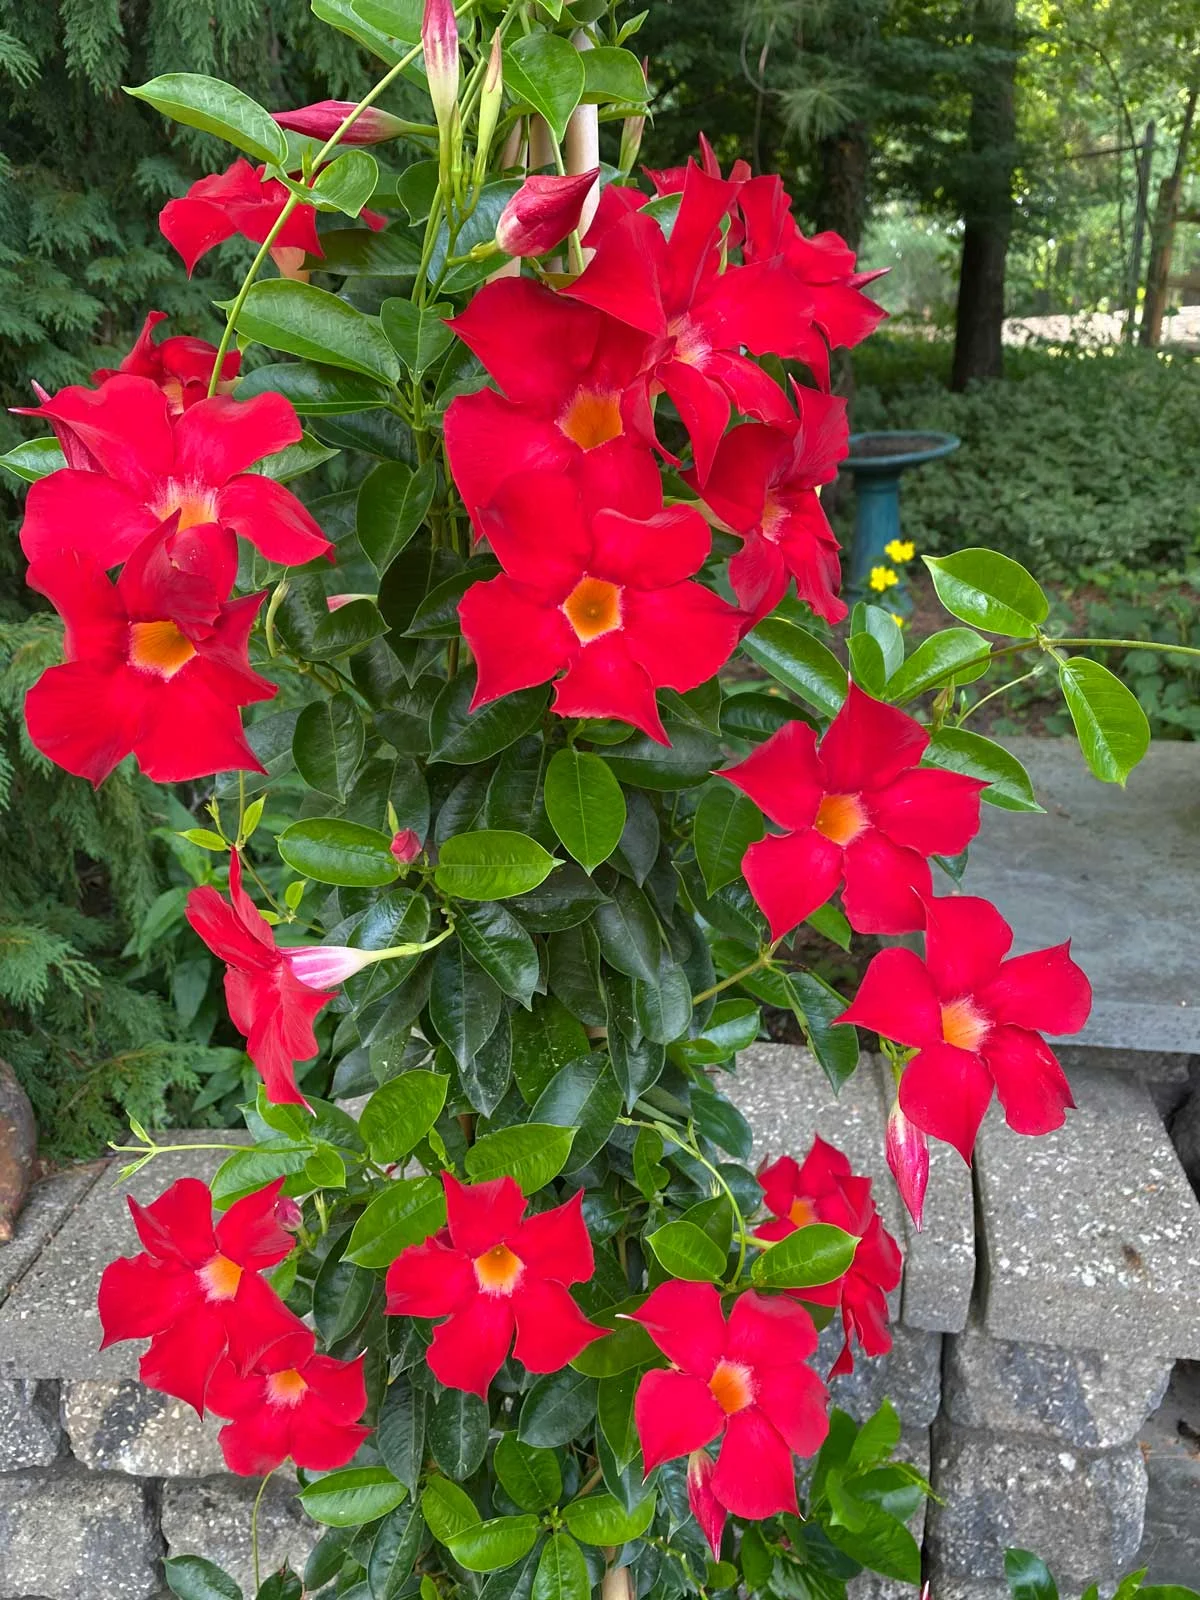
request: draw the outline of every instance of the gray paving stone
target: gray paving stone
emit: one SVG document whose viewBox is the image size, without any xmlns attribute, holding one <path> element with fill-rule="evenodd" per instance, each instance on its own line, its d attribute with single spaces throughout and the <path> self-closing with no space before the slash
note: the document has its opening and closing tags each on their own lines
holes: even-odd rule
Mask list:
<svg viewBox="0 0 1200 1600">
<path fill-rule="evenodd" d="M 1009 1131 L 994 1106 L 985 1122 L 975 1154 L 982 1214 L 983 1326 L 994 1338 L 1163 1358 L 1200 1355 L 1200 1208 L 1143 1083 L 1117 1074 L 1076 1072 L 1073 1084 L 1078 1107 L 1059 1131 L 1034 1139 Z"/>
<path fill-rule="evenodd" d="M 0 1380 L 0 1472 L 48 1466 L 66 1450 L 66 1442 L 58 1415 L 58 1388 L 57 1384 Z"/>
<path fill-rule="evenodd" d="M 843 1150 L 856 1170 L 873 1179 L 875 1196 L 887 1226 L 899 1243 L 906 1259 L 901 1315 L 905 1323 L 930 1331 L 955 1331 L 966 1324 L 975 1271 L 973 1204 L 969 1172 L 956 1153 L 943 1146 L 933 1148 L 924 1232 L 918 1234 L 910 1224 L 886 1165 L 884 1144 L 887 1113 L 891 1104 L 890 1073 L 879 1058 L 865 1055 L 856 1074 L 837 1097 L 809 1051 L 789 1045 L 756 1044 L 739 1055 L 736 1075 L 718 1075 L 718 1086 L 739 1106 L 755 1132 L 755 1160 L 787 1152 L 802 1158 L 816 1132 Z"/>
<path fill-rule="evenodd" d="M 949 1420 L 962 1426 L 1014 1431 L 1085 1448 L 1110 1448 L 1134 1440 L 1147 1417 L 1161 1404 L 1173 1364 L 1156 1355 L 1082 1350 L 993 1339 L 976 1326 L 947 1341 L 944 1405 Z"/>
<path fill-rule="evenodd" d="M 1091 1019 L 1075 1041 L 1130 1051 L 1200 1052 L 1200 1012 L 1194 982 L 1200 967 L 1200 925 L 1194 913 L 1200 894 L 1200 859 L 1194 846 L 1200 815 L 1200 745 L 1179 741 L 1157 741 L 1130 777 L 1126 791 L 1092 779 L 1074 741 L 1018 737 L 1003 742 L 1028 768 L 1045 815 L 1013 814 L 988 806 L 980 834 L 971 849 L 964 890 L 991 898 L 1014 927 L 1017 951 L 1057 944 L 1070 935 L 1074 955 L 1092 980 L 1095 1001 Z"/>
<path fill-rule="evenodd" d="M 40 1600 L 148 1600 L 162 1591 L 158 1564 L 162 1546 L 144 1486 L 129 1478 L 70 1471 L 0 1476 L 0 1596 L 36 1597 Z"/>
<path fill-rule="evenodd" d="M 139 1247 L 125 1200 L 127 1191 L 146 1204 L 185 1174 L 209 1179 L 224 1156 L 218 1151 L 200 1150 L 160 1156 L 129 1180 L 114 1184 L 118 1166 L 113 1162 L 82 1195 L 36 1259 L 26 1269 L 0 1307 L 0 1377 L 113 1380 L 136 1377 L 140 1343 L 124 1343 L 99 1351 L 101 1332 L 95 1306 L 96 1292 L 103 1267 L 118 1255 L 135 1253 Z M 172 1129 L 169 1142 L 239 1142 L 239 1136 L 226 1130 L 188 1133 Z"/>
<path fill-rule="evenodd" d="M 1147 1583 L 1200 1588 L 1200 1367 L 1191 1362 L 1179 1364 L 1162 1406 L 1140 1431 L 1140 1443 L 1147 1467 L 1149 1486 L 1143 1539 L 1133 1566 L 1148 1568 Z"/>
<path fill-rule="evenodd" d="M 832 1401 L 862 1423 L 887 1399 L 893 1404 L 905 1428 L 928 1430 L 939 1410 L 942 1385 L 942 1335 L 895 1324 L 892 1329 L 893 1350 L 877 1359 L 863 1356 L 855 1345 L 855 1367 L 853 1373 L 840 1375 L 829 1382 Z M 824 1374 L 840 1351 L 842 1340 L 840 1317 L 823 1330 L 816 1366 Z"/>
<path fill-rule="evenodd" d="M 32 1187 L 17 1221 L 13 1239 L 0 1245 L 0 1304 L 82 1198 L 97 1181 L 107 1164 L 99 1162 L 70 1169 L 43 1180 Z"/>
<path fill-rule="evenodd" d="M 216 1438 L 222 1423 L 213 1416 L 202 1420 L 179 1399 L 149 1390 L 135 1380 L 113 1383 L 78 1381 L 63 1384 L 62 1415 L 74 1457 L 91 1470 L 120 1472 L 147 1478 L 204 1477 L 227 1470 Z"/>
<path fill-rule="evenodd" d="M 193 1482 L 168 1480 L 162 1491 L 161 1526 L 169 1557 L 197 1553 L 216 1563 L 235 1579 L 246 1594 L 254 1594 L 251 1531 L 252 1506 L 261 1480 L 225 1477 Z M 294 1479 L 272 1478 L 263 1497 L 259 1518 L 260 1567 L 263 1578 L 287 1561 L 300 1574 L 321 1530 L 302 1512 Z"/>
<path fill-rule="evenodd" d="M 1090 1452 L 1010 1434 L 955 1428 L 942 1420 L 933 1429 L 932 1484 L 939 1498 L 928 1509 L 925 1548 L 928 1576 L 939 1596 L 944 1578 L 1003 1579 L 1003 1552 L 1008 1546 L 1036 1551 L 1066 1585 L 1109 1581 L 1130 1569 L 1142 1536 L 1147 1481 L 1146 1466 L 1136 1443 L 1109 1452 Z"/>
</svg>

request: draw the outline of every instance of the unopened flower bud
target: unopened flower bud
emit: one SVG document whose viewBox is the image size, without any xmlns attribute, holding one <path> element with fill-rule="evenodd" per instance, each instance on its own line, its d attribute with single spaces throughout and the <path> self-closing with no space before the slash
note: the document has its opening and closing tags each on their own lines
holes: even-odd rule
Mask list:
<svg viewBox="0 0 1200 1600">
<path fill-rule="evenodd" d="M 599 169 L 595 168 L 583 173 L 566 176 L 530 176 L 503 209 L 497 224 L 495 241 L 498 248 L 510 256 L 539 256 L 556 247 L 578 224 L 587 195 L 598 177 Z"/>
<path fill-rule="evenodd" d="M 886 1128 L 886 1158 L 901 1197 L 918 1231 L 922 1228 L 923 1210 L 929 1171 L 928 1136 L 905 1116 L 897 1100 L 893 1106 Z"/>
<path fill-rule="evenodd" d="M 395 832 L 390 845 L 391 855 L 402 864 L 408 864 L 415 860 L 421 852 L 422 843 L 418 835 L 411 829 L 404 829 Z"/>
<path fill-rule="evenodd" d="M 318 990 L 326 990 L 343 982 L 349 977 L 378 960 L 378 954 L 372 951 L 338 946 L 304 946 L 283 949 L 281 953 L 295 977 L 307 987 Z"/>
<path fill-rule="evenodd" d="M 725 1509 L 716 1498 L 711 1484 L 716 1465 L 706 1450 L 695 1450 L 688 1456 L 687 1473 L 687 1485 L 689 1505 L 716 1559 L 720 1560 L 720 1547 L 726 1515 Z"/>
<path fill-rule="evenodd" d="M 296 109 L 270 113 L 276 123 L 285 129 L 324 141 L 331 137 L 355 108 L 355 102 L 326 100 Z M 338 141 L 343 146 L 363 146 L 377 144 L 400 136 L 411 126 L 402 119 L 374 106 L 368 106 Z"/>
<path fill-rule="evenodd" d="M 280 1227 L 289 1232 L 299 1232 L 303 1225 L 303 1217 L 301 1208 L 295 1200 L 286 1196 L 280 1196 L 275 1203 L 275 1217 Z"/>
<path fill-rule="evenodd" d="M 494 32 L 489 60 L 482 87 L 478 114 L 476 138 L 476 153 L 473 172 L 473 181 L 476 186 L 483 184 L 488 169 L 491 145 L 499 119 L 503 95 L 501 36 L 498 29 Z"/>
<path fill-rule="evenodd" d="M 353 592 L 345 592 L 328 596 L 326 600 L 327 609 L 332 613 L 354 602 L 361 600 L 368 600 L 373 601 L 376 597 L 372 594 Z"/>
<path fill-rule="evenodd" d="M 623 120 L 618 162 L 619 170 L 626 175 L 631 172 L 636 162 L 640 151 L 646 119 L 644 114 L 636 114 Z M 648 60 L 644 57 L 641 63 L 643 78 L 648 81 Z"/>
<path fill-rule="evenodd" d="M 458 30 L 452 0 L 426 0 L 421 34 L 428 85 L 437 124 L 445 138 L 458 103 L 459 72 Z"/>
</svg>

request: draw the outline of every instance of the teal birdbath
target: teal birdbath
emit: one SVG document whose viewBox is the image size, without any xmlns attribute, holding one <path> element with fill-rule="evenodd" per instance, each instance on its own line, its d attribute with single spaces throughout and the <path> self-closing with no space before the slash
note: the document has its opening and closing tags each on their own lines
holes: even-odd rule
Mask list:
<svg viewBox="0 0 1200 1600">
<path fill-rule="evenodd" d="M 901 611 L 912 605 L 903 582 L 876 596 L 869 588 L 870 571 L 876 566 L 895 567 L 885 548 L 892 541 L 902 538 L 900 515 L 900 479 L 904 471 L 948 455 L 959 447 L 960 439 L 951 434 L 910 431 L 880 431 L 850 435 L 850 453 L 841 466 L 854 477 L 856 502 L 855 526 L 850 554 L 847 589 L 851 599 L 873 598 Z"/>
</svg>

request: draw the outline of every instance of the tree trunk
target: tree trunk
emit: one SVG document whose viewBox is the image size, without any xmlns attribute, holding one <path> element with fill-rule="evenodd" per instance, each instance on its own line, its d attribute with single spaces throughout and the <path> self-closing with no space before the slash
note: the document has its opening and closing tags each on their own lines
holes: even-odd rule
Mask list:
<svg viewBox="0 0 1200 1600">
<path fill-rule="evenodd" d="M 865 225 L 868 197 L 869 151 L 866 123 L 854 121 L 820 143 L 820 184 L 815 207 L 815 220 L 820 231 L 831 230 L 839 234 L 854 252 L 858 253 Z"/>
<path fill-rule="evenodd" d="M 963 165 L 964 232 L 960 271 L 951 389 L 961 391 L 972 380 L 1003 376 L 1002 328 L 1005 310 L 1005 268 L 1013 217 L 1013 178 L 1016 159 L 1016 68 L 1018 56 L 1016 0 L 974 0 L 974 48 L 977 58 L 968 134 L 968 153 Z"/>
<path fill-rule="evenodd" d="M 1139 344 L 1153 349 L 1160 343 L 1169 290 L 1170 269 L 1182 181 L 1191 141 L 1200 89 L 1191 88 L 1172 173 L 1160 183 L 1151 235 L 1151 252 L 1147 275 L 1146 293 L 1139 333 Z"/>
</svg>

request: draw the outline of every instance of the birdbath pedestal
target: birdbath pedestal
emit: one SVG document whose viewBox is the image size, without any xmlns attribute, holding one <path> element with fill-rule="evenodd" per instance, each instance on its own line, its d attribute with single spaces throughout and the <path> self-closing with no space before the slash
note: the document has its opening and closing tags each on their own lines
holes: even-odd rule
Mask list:
<svg viewBox="0 0 1200 1600">
<path fill-rule="evenodd" d="M 893 565 L 884 548 L 891 542 L 901 538 L 900 505 L 900 477 L 906 470 L 948 455 L 959 447 L 960 438 L 949 434 L 919 431 L 880 431 L 850 435 L 850 454 L 841 465 L 854 477 L 856 504 L 855 525 L 849 563 L 848 588 L 851 598 L 858 600 L 869 594 L 869 580 L 872 567 Z M 894 601 L 902 598 L 904 583 L 888 591 Z"/>
</svg>

